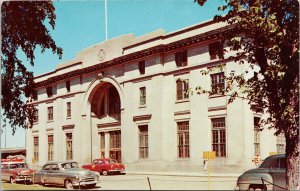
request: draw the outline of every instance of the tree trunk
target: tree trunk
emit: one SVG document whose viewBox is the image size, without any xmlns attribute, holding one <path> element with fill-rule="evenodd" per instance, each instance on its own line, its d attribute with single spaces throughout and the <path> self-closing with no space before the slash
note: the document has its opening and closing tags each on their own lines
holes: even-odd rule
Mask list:
<svg viewBox="0 0 300 191">
<path fill-rule="evenodd" d="M 287 173 L 286 171 L 287 189 L 289 190 L 299 190 L 299 143 L 297 140 L 299 139 L 296 137 L 291 137 L 287 135 L 286 138 L 286 144 L 287 164 Z"/>
</svg>

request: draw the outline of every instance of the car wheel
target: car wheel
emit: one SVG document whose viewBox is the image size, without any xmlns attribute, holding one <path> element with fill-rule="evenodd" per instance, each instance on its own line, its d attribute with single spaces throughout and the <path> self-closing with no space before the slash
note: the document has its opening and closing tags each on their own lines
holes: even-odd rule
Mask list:
<svg viewBox="0 0 300 191">
<path fill-rule="evenodd" d="M 103 170 L 102 173 L 105 177 L 108 173 L 106 170 Z"/>
<path fill-rule="evenodd" d="M 73 189 L 73 185 L 71 180 L 65 180 L 65 188 L 69 189 Z"/>
<path fill-rule="evenodd" d="M 86 188 L 95 188 L 96 186 L 96 184 L 91 184 L 86 186 L 88 187 Z"/>
<path fill-rule="evenodd" d="M 10 182 L 11 184 L 15 184 L 16 182 L 15 178 L 14 177 L 10 177 Z"/>
</svg>

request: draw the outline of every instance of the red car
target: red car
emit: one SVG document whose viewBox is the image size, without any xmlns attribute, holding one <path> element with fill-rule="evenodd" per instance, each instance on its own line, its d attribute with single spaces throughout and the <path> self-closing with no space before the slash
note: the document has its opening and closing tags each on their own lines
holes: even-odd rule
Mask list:
<svg viewBox="0 0 300 191">
<path fill-rule="evenodd" d="M 123 164 L 119 163 L 114 159 L 108 158 L 103 158 L 101 159 L 97 159 L 93 160 L 92 164 L 87 164 L 82 166 L 82 168 L 87 169 L 92 171 L 96 171 L 103 174 L 103 175 L 107 175 L 108 173 L 112 173 L 116 172 L 117 173 L 121 173 L 125 171 L 125 167 Z"/>
<path fill-rule="evenodd" d="M 2 162 L 1 165 L 1 176 L 2 180 L 7 181 L 8 181 L 11 183 L 15 183 L 21 181 L 26 181 L 31 182 L 32 180 L 32 175 L 35 171 L 31 169 L 30 170 L 25 162 L 17 162 L 13 161 L 15 162 Z"/>
</svg>

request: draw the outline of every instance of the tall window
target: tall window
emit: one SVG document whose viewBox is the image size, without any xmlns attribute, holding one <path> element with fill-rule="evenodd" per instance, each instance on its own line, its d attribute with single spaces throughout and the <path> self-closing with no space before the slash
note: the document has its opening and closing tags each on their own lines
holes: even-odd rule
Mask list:
<svg viewBox="0 0 300 191">
<path fill-rule="evenodd" d="M 34 137 L 34 160 L 37 161 L 39 160 L 39 137 Z"/>
<path fill-rule="evenodd" d="M 52 161 L 53 159 L 54 152 L 53 143 L 53 135 L 48 135 L 48 161 Z"/>
<path fill-rule="evenodd" d="M 183 80 L 179 79 L 176 81 L 177 91 L 177 100 L 188 99 L 189 97 L 188 88 L 189 90 L 189 81 L 187 79 Z"/>
<path fill-rule="evenodd" d="M 210 77 L 211 75 L 211 90 L 213 94 L 221 94 L 223 90 L 224 92 L 225 87 L 224 72 L 220 72 L 222 73 L 211 74 Z"/>
<path fill-rule="evenodd" d="M 189 122 L 187 121 L 185 122 L 179 122 L 177 123 L 178 129 L 178 157 L 181 158 L 186 158 L 190 157 L 190 151 L 189 144 L 190 146 L 189 135 Z"/>
<path fill-rule="evenodd" d="M 138 64 L 140 74 L 145 74 L 145 61 L 143 60 L 144 61 L 140 61 Z"/>
<path fill-rule="evenodd" d="M 67 92 L 70 92 L 70 81 L 66 81 L 66 86 Z"/>
<path fill-rule="evenodd" d="M 53 119 L 53 106 L 49 107 L 48 108 L 48 121 L 52 121 Z"/>
<path fill-rule="evenodd" d="M 258 117 L 254 117 L 254 154 L 255 156 L 259 156 L 260 154 L 260 135 L 259 124 L 260 118 Z"/>
<path fill-rule="evenodd" d="M 222 43 L 218 42 L 213 42 L 215 43 L 211 43 L 209 46 L 209 50 L 210 58 L 211 60 L 219 58 L 219 59 L 223 58 L 223 47 Z"/>
<path fill-rule="evenodd" d="M 69 160 L 73 160 L 73 156 L 72 141 L 72 133 L 66 133 L 66 159 Z"/>
<path fill-rule="evenodd" d="M 47 87 L 46 92 L 48 97 L 52 97 L 53 93 L 52 95 L 52 87 Z"/>
<path fill-rule="evenodd" d="M 71 102 L 67 102 L 67 117 L 71 117 Z"/>
<path fill-rule="evenodd" d="M 38 123 L 39 119 L 38 113 L 38 109 L 35 108 L 34 113 L 34 123 Z"/>
<path fill-rule="evenodd" d="M 145 87 L 141 87 L 140 90 L 140 104 L 141 106 L 146 105 L 146 88 Z"/>
<path fill-rule="evenodd" d="M 33 100 L 37 101 L 38 99 L 37 91 L 35 90 L 34 89 L 32 96 Z"/>
<path fill-rule="evenodd" d="M 225 118 L 216 118 L 211 120 L 212 122 L 212 146 L 214 152 L 215 150 L 217 158 L 218 157 L 226 157 L 226 141 Z"/>
<path fill-rule="evenodd" d="M 187 58 L 187 51 L 185 50 L 186 51 L 182 51 L 175 53 L 175 58 L 176 66 L 179 67 L 187 66 L 188 61 Z"/>
<path fill-rule="evenodd" d="M 105 156 L 105 133 L 100 133 L 100 140 L 101 146 L 100 147 L 101 157 L 104 158 Z"/>
<path fill-rule="evenodd" d="M 284 133 L 279 133 L 281 134 L 277 135 L 276 140 L 277 153 L 280 154 L 284 154 L 285 152 L 286 141 Z"/>
<path fill-rule="evenodd" d="M 140 158 L 148 158 L 148 126 L 146 125 L 141 125 L 143 126 L 139 126 L 139 148 Z"/>
<path fill-rule="evenodd" d="M 110 134 L 110 157 L 117 160 L 117 161 L 121 161 L 121 131 L 111 131 Z"/>
</svg>

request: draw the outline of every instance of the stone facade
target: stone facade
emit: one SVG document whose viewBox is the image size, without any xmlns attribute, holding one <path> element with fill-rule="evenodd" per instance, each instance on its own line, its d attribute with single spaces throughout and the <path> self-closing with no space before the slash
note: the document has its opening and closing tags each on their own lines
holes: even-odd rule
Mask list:
<svg viewBox="0 0 300 191">
<path fill-rule="evenodd" d="M 186 94 L 186 88 L 193 89 L 198 86 L 208 89 L 212 88 L 212 74 L 223 72 L 226 77 L 232 72 L 241 73 L 247 69 L 249 65 L 238 65 L 228 58 L 232 52 L 227 53 L 224 59 L 213 58 L 210 44 L 217 41 L 215 34 L 222 30 L 228 30 L 230 26 L 208 21 L 171 33 L 166 33 L 161 29 L 136 38 L 133 34 L 124 35 L 89 47 L 77 53 L 75 59 L 58 65 L 54 71 L 35 77 L 37 96 L 31 103 L 36 106 L 38 119 L 31 130 L 27 130 L 26 145 L 28 161 L 31 165 L 32 158 L 36 158 L 38 167 L 42 165 L 48 160 L 62 160 L 73 159 L 83 164 L 100 157 L 112 157 L 116 158 L 126 165 L 128 171 L 186 171 L 203 172 L 203 151 L 216 150 L 219 156 L 211 162 L 213 172 L 240 172 L 245 169 L 253 166 L 252 160 L 255 152 L 254 145 L 254 117 L 261 117 L 261 113 L 252 110 L 245 100 L 239 99 L 228 105 L 228 97 L 216 94 L 210 96 L 206 94 L 198 95 Z M 271 152 L 276 152 L 276 138 L 271 130 L 265 129 L 260 134 L 259 142 L 260 154 L 263 159 Z M 199 71 L 220 65 L 226 65 L 223 71 L 218 68 L 209 75 L 202 75 Z M 217 82 L 221 83 L 220 78 L 216 77 Z M 253 71 L 249 71 L 249 75 L 253 75 Z M 53 134 L 53 140 L 48 138 Z"/>
</svg>

